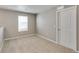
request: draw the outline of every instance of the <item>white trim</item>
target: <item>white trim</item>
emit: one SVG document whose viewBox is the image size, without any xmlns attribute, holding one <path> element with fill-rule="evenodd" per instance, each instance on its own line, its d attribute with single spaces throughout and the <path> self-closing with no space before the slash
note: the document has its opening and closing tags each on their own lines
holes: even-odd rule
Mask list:
<svg viewBox="0 0 79 59">
<path fill-rule="evenodd" d="M 79 51 L 74 51 L 77 53 L 79 53 Z"/>
<path fill-rule="evenodd" d="M 70 8 L 75 8 L 75 14 L 77 17 L 76 11 L 77 13 L 76 9 L 77 11 L 77 6 L 73 6 L 71 7 L 70 7 L 59 10 L 56 11 L 56 41 L 59 42 L 58 39 L 58 32 L 59 24 L 58 26 L 59 19 L 58 21 L 59 16 L 58 16 L 60 12 L 64 11 L 65 10 L 72 9 Z M 76 18 L 76 17 L 75 16 L 75 18 Z M 76 30 L 77 30 L 77 29 L 76 28 Z M 76 36 L 77 36 L 77 35 L 76 34 Z"/>
<path fill-rule="evenodd" d="M 45 39 L 54 43 L 59 44 L 57 42 L 52 39 L 50 39 L 42 35 L 38 34 L 35 35 L 41 38 Z"/>
<path fill-rule="evenodd" d="M 38 34 L 28 34 L 30 35 L 26 35 L 14 37 L 5 39 L 5 40 L 9 40 L 14 39 L 27 37 L 33 36 L 37 36 L 44 39 L 56 44 L 60 45 L 60 44 L 52 39 L 50 39 L 42 35 Z M 79 53 L 79 51 L 74 51 L 78 53 Z M 1 53 L 2 48 L 2 46 L 0 51 Z M 3 47 L 3 44 L 2 45 Z M 62 45 L 61 44 L 61 46 L 62 46 Z M 67 48 L 67 47 L 66 46 L 66 48 Z"/>
<path fill-rule="evenodd" d="M 72 6 L 70 7 L 58 10 L 56 10 L 56 12 L 60 12 L 73 8 L 77 8 L 77 6 Z"/>
<path fill-rule="evenodd" d="M 32 36 L 36 35 L 34 34 L 28 34 L 26 35 L 17 36 L 15 37 L 7 38 L 4 40 L 10 40 L 20 38 Z"/>
<path fill-rule="evenodd" d="M 52 39 L 50 39 L 40 34 L 36 34 L 36 36 L 37 36 L 44 39 L 56 44 L 60 45 L 61 46 L 66 47 L 62 45 Z M 72 52 L 76 52 L 79 53 L 79 51 L 76 51 L 72 49 L 74 51 Z M 68 48 L 67 46 L 66 48 Z M 70 47 L 69 49 L 71 49 Z"/>
<path fill-rule="evenodd" d="M 59 10 L 64 9 L 64 5 L 57 7 L 56 11 L 57 10 Z"/>
<path fill-rule="evenodd" d="M 71 9 L 72 8 L 74 8 L 75 14 L 74 12 L 75 16 L 75 20 L 76 18 L 76 14 L 77 6 L 74 6 L 70 7 L 59 10 L 56 11 L 56 40 L 60 46 L 61 44 L 60 42 L 59 44 L 58 33 L 58 27 L 59 29 L 58 25 L 59 27 L 58 22 L 58 16 L 60 12 Z M 76 30 L 75 37 L 75 48 L 74 46 L 73 50 L 77 50 L 77 46 L 76 48 L 77 44 L 76 46 L 77 40 L 76 42 L 77 36 L 77 28 L 74 29 Z M 62 46 L 64 46 L 63 44 Z M 70 47 L 70 49 L 71 49 L 71 48 Z"/>
<path fill-rule="evenodd" d="M 44 36 L 39 34 L 28 34 L 30 35 L 25 35 L 19 36 L 8 38 L 4 39 L 6 40 L 10 40 L 20 38 L 33 36 L 38 36 L 39 37 L 47 40 L 57 44 L 57 42 Z"/>
</svg>

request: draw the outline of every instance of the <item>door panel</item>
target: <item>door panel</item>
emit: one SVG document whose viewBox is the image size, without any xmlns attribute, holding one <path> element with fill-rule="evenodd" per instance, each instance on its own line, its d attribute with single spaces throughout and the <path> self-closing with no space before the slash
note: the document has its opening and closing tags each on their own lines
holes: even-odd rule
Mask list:
<svg viewBox="0 0 79 59">
<path fill-rule="evenodd" d="M 58 37 L 59 39 L 58 38 L 59 44 L 60 44 L 64 46 L 69 48 L 76 49 L 76 18 L 75 9 L 73 8 L 72 8 L 59 12 L 59 17 L 58 30 Z"/>
</svg>

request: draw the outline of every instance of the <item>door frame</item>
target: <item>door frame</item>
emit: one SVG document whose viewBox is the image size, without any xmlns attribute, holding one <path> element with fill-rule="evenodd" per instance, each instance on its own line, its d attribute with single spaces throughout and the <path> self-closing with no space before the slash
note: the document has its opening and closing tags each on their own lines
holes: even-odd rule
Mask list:
<svg viewBox="0 0 79 59">
<path fill-rule="evenodd" d="M 58 32 L 59 26 L 59 13 L 66 10 L 73 8 L 74 8 L 75 13 L 76 17 L 75 15 L 76 23 L 76 34 L 75 32 L 76 38 L 76 48 L 74 50 L 78 51 L 77 50 L 77 6 L 73 6 L 71 7 L 70 7 L 59 10 L 56 11 L 56 41 L 59 45 L 60 44 L 59 41 L 59 36 L 58 38 L 59 34 L 59 30 Z"/>
</svg>

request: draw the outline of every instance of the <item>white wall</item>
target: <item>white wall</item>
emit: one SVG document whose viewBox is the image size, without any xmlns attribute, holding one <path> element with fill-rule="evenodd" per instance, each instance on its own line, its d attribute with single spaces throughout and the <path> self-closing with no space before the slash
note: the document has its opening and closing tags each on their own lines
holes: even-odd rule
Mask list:
<svg viewBox="0 0 79 59">
<path fill-rule="evenodd" d="M 55 31 L 56 27 L 55 29 L 56 23 L 56 9 L 55 8 L 44 12 L 37 15 L 37 24 L 36 29 L 37 27 L 37 33 L 47 37 L 53 40 L 56 40 L 56 29 Z M 79 7 L 78 5 L 77 14 L 77 48 L 79 52 Z M 72 7 L 68 5 L 69 6 L 65 6 L 65 8 Z"/>
<path fill-rule="evenodd" d="M 15 36 L 28 34 L 33 33 L 31 34 L 35 33 L 35 24 L 36 18 L 34 14 L 30 14 L 26 13 L 17 12 L 5 10 L 0 10 L 0 26 L 4 26 L 5 28 L 5 38 L 14 37 Z M 26 32 L 18 32 L 18 17 L 19 15 L 26 16 L 28 16 L 28 21 L 29 19 L 28 23 L 29 22 L 28 26 L 29 24 L 28 28 L 29 26 L 29 31 L 28 32 L 24 31 Z"/>
<path fill-rule="evenodd" d="M 78 52 L 79 50 L 79 7 L 78 5 L 77 12 L 77 42 Z"/>
<path fill-rule="evenodd" d="M 79 53 L 79 4 L 77 7 L 77 17 L 76 15 L 77 19 L 77 49 Z"/>
<path fill-rule="evenodd" d="M 53 39 L 51 40 L 56 40 L 56 27 L 55 29 L 56 23 L 56 8 L 52 8 L 54 9 L 51 9 L 42 13 L 38 14 L 37 17 L 37 27 L 36 25 L 37 29 L 37 33 L 47 37 L 48 38 Z"/>
</svg>

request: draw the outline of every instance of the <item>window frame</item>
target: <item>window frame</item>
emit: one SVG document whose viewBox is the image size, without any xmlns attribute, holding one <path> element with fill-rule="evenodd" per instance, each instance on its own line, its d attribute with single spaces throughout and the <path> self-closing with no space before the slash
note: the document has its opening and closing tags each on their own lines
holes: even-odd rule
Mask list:
<svg viewBox="0 0 79 59">
<path fill-rule="evenodd" d="M 18 16 L 18 32 L 25 32 L 25 31 L 28 31 L 28 16 L 22 16 L 22 15 L 20 15 Z M 24 21 L 25 21 L 25 18 L 26 18 L 26 24 L 23 24 L 27 26 L 22 27 L 21 23 L 23 23 L 23 22 L 25 23 Z M 22 19 L 23 17 L 24 19 Z M 24 27 L 26 27 L 25 29 Z M 24 21 L 21 20 L 24 20 Z M 22 22 L 21 21 L 22 21 Z M 24 29 L 23 29 L 24 28 Z"/>
</svg>

